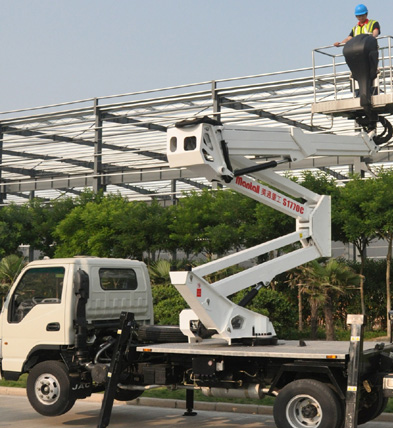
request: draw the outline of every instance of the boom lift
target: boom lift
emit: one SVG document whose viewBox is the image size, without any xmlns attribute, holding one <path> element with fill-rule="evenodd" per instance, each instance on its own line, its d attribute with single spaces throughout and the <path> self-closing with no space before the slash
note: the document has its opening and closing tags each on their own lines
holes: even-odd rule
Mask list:
<svg viewBox="0 0 393 428">
<path fill-rule="evenodd" d="M 171 280 L 192 309 L 185 309 L 180 315 L 180 328 L 191 344 L 213 335 L 226 340 L 229 345 L 234 342 L 269 343 L 276 341 L 276 333 L 268 317 L 253 312 L 245 308 L 263 285 L 267 285 L 278 274 L 320 257 L 329 257 L 331 253 L 330 198 L 313 192 L 274 171 L 274 167 L 281 163 L 299 161 L 310 156 L 367 156 L 379 151 L 373 140 L 374 133 L 362 132 L 355 136 L 344 136 L 306 133 L 297 128 L 288 129 L 276 128 L 246 127 L 220 124 L 208 118 L 181 122 L 167 132 L 167 156 L 171 167 L 184 167 L 214 182 L 220 183 L 296 219 L 296 231 L 268 242 L 235 253 L 195 268 L 190 271 L 171 272 Z M 209 283 L 204 277 L 219 270 L 251 260 L 269 252 L 279 250 L 290 245 L 294 249 L 275 258 L 256 265 L 214 283 Z M 230 300 L 228 296 L 253 286 L 251 291 L 238 306 Z"/>
</svg>

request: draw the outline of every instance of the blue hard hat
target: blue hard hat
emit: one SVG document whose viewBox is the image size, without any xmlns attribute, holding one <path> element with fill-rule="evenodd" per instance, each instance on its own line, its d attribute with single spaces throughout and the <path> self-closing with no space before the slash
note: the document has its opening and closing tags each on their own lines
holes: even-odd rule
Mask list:
<svg viewBox="0 0 393 428">
<path fill-rule="evenodd" d="M 355 16 L 358 16 L 363 15 L 368 13 L 368 11 L 367 7 L 363 4 L 360 4 L 355 7 Z"/>
</svg>

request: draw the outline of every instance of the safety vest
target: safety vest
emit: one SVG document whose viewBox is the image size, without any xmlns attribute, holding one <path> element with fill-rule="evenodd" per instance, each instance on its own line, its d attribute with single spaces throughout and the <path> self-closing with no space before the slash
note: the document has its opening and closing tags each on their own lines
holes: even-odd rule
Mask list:
<svg viewBox="0 0 393 428">
<path fill-rule="evenodd" d="M 369 20 L 365 25 L 361 26 L 358 25 L 358 24 L 352 29 L 354 37 L 361 34 L 372 34 L 373 27 L 376 21 L 374 20 Z"/>
</svg>

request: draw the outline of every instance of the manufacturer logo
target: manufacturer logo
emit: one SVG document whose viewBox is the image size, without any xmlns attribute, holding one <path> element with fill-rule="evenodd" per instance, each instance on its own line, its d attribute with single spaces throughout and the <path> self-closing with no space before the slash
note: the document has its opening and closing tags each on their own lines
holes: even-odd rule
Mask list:
<svg viewBox="0 0 393 428">
<path fill-rule="evenodd" d="M 91 387 L 91 383 L 80 383 L 76 384 L 73 388 L 72 386 L 72 390 L 76 391 L 77 390 L 89 389 Z"/>
</svg>

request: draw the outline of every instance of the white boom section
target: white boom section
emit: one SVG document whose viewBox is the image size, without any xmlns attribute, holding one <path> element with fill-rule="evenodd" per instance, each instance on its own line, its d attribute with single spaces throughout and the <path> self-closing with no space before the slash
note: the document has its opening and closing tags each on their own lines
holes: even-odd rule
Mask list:
<svg viewBox="0 0 393 428">
<path fill-rule="evenodd" d="M 226 186 L 296 219 L 296 231 L 287 235 L 194 268 L 189 272 L 171 272 L 171 280 L 192 309 L 183 311 L 180 316 L 180 327 L 190 342 L 201 341 L 196 326 L 200 324 L 228 342 L 240 339 L 270 339 L 275 337 L 275 331 L 268 317 L 253 312 L 230 301 L 227 296 L 257 284 L 267 284 L 278 274 L 320 257 L 330 257 L 331 250 L 330 200 L 328 196 L 319 195 L 274 172 L 273 167 L 278 163 L 287 161 L 295 162 L 310 156 L 364 156 L 377 152 L 378 148 L 366 132 L 353 136 L 343 136 L 305 133 L 299 129 L 265 128 L 211 125 L 207 122 L 178 128 L 169 128 L 167 139 L 167 154 L 170 167 L 184 167 L 212 181 L 224 182 Z M 228 277 L 215 283 L 209 283 L 202 277 L 215 272 L 296 243 L 300 244 L 297 249 Z M 262 157 L 276 160 L 265 162 L 263 170 L 257 160 Z M 301 203 L 294 198 L 302 198 Z"/>
</svg>

